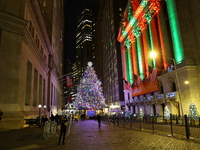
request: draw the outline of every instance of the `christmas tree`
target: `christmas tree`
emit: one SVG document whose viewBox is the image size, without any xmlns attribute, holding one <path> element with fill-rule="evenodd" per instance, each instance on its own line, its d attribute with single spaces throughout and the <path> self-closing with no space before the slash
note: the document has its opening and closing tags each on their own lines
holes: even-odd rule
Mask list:
<svg viewBox="0 0 200 150">
<path fill-rule="evenodd" d="M 197 119 L 198 118 L 198 114 L 196 106 L 192 101 L 189 108 L 190 113 L 189 116 L 191 119 Z"/>
<path fill-rule="evenodd" d="M 81 78 L 79 86 L 77 88 L 77 95 L 75 99 L 75 107 L 78 109 L 91 109 L 89 108 L 96 109 L 102 109 L 105 105 L 105 99 L 103 93 L 102 86 L 101 88 L 101 83 L 98 79 L 95 71 L 93 67 L 91 62 L 88 62 L 88 65 L 86 69 L 83 74 L 83 77 Z"/>
<path fill-rule="evenodd" d="M 164 111 L 164 119 L 170 119 L 170 111 L 168 107 L 169 106 L 165 106 Z"/>
<path fill-rule="evenodd" d="M 141 120 L 144 116 L 144 114 L 142 108 L 140 108 L 139 111 L 139 118 L 141 118 Z"/>
</svg>

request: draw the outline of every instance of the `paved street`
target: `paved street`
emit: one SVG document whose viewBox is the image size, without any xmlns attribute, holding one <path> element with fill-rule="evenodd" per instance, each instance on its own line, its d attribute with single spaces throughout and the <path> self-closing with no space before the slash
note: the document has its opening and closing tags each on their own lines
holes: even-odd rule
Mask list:
<svg viewBox="0 0 200 150">
<path fill-rule="evenodd" d="M 43 130 L 42 128 L 31 128 L 4 132 L 0 132 L 0 149 L 5 150 L 11 149 L 12 150 L 22 150 L 33 149 L 38 150 L 42 149 L 51 150 L 60 150 L 64 149 L 71 150 L 200 150 L 200 143 L 196 142 L 196 140 L 192 140 L 178 139 L 172 137 L 168 137 L 165 134 L 161 135 L 149 133 L 143 131 L 139 131 L 131 129 L 120 127 L 108 124 L 103 122 L 101 129 L 98 129 L 97 121 L 93 120 L 86 120 L 84 121 L 80 121 L 76 123 L 71 125 L 70 132 L 65 141 L 65 145 L 57 145 L 58 141 L 58 137 L 54 137 L 47 139 L 43 139 L 41 138 Z"/>
</svg>

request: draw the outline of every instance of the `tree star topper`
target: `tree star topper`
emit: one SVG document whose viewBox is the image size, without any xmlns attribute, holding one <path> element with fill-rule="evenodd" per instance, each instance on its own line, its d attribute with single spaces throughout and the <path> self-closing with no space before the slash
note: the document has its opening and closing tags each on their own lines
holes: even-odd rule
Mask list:
<svg viewBox="0 0 200 150">
<path fill-rule="evenodd" d="M 88 66 L 90 67 L 94 64 L 91 62 L 92 61 L 88 62 Z"/>
</svg>

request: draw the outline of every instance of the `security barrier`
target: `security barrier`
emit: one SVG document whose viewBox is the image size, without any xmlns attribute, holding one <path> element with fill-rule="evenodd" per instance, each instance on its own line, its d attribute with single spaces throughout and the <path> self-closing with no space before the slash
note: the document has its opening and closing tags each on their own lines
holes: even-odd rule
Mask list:
<svg viewBox="0 0 200 150">
<path fill-rule="evenodd" d="M 54 136 L 58 136 L 56 132 L 57 125 L 56 121 L 46 121 L 44 127 L 43 133 L 42 137 L 46 138 L 50 138 Z"/>
<path fill-rule="evenodd" d="M 132 116 L 129 118 L 126 117 L 122 115 L 118 115 L 107 116 L 109 115 L 102 116 L 102 120 L 103 120 L 109 123 L 119 126 L 129 128 L 140 129 L 138 130 L 150 132 L 152 133 L 157 132 L 167 133 L 168 136 L 174 136 L 182 138 L 190 139 L 191 138 L 200 138 L 200 118 L 196 118 L 196 120 L 193 118 L 187 117 L 187 115 L 184 115 L 184 119 L 181 118 L 183 117 L 172 117 L 174 116 L 170 114 L 170 118 L 166 120 L 163 116 L 153 116 L 140 118 L 136 116 Z M 184 122 L 181 121 L 185 120 L 184 121 Z"/>
</svg>

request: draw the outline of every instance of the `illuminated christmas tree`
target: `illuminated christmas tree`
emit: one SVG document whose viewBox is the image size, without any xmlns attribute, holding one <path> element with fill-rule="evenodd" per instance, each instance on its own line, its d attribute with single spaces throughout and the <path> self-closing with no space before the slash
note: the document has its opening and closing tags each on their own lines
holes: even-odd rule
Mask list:
<svg viewBox="0 0 200 150">
<path fill-rule="evenodd" d="M 139 109 L 139 113 L 138 117 L 142 119 L 144 116 L 144 114 L 142 108 Z"/>
<path fill-rule="evenodd" d="M 190 114 L 189 115 L 190 119 L 198 119 L 198 114 L 196 105 L 192 102 L 191 103 L 189 109 Z"/>
<path fill-rule="evenodd" d="M 93 109 L 102 109 L 105 105 L 105 99 L 103 93 L 102 86 L 101 88 L 101 83 L 98 79 L 95 71 L 93 67 L 92 66 L 92 62 L 88 62 L 88 65 L 86 69 L 83 74 L 83 77 L 81 78 L 79 86 L 77 88 L 77 95 L 75 99 L 75 107 L 78 109 L 88 109 L 92 108 Z"/>
<path fill-rule="evenodd" d="M 165 106 L 164 111 L 164 119 L 168 119 L 166 120 L 170 119 L 170 111 L 168 107 L 169 106 Z"/>
</svg>

